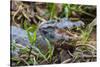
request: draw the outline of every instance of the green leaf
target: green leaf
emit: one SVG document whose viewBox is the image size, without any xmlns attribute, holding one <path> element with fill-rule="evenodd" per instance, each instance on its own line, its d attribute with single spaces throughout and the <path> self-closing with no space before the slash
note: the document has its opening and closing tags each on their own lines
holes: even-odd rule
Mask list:
<svg viewBox="0 0 100 67">
<path fill-rule="evenodd" d="M 48 8 L 50 15 L 50 19 L 54 18 L 55 15 L 56 17 L 56 5 L 53 3 L 49 4 L 48 3 Z"/>
<path fill-rule="evenodd" d="M 50 59 L 50 61 L 51 61 L 53 54 L 54 50 L 54 46 L 52 46 L 47 38 L 44 39 L 46 40 L 48 47 L 49 50 L 46 55 L 48 55 L 47 59 L 51 58 Z"/>
<path fill-rule="evenodd" d="M 24 22 L 24 29 L 28 29 L 27 23 L 25 19 Z"/>
<path fill-rule="evenodd" d="M 33 40 L 31 35 L 29 31 L 27 31 L 27 34 L 30 42 L 32 45 L 32 40 Z"/>
<path fill-rule="evenodd" d="M 68 19 L 69 14 L 69 10 L 67 6 L 63 9 L 65 10 L 65 15 Z"/>
<path fill-rule="evenodd" d="M 33 32 L 37 29 L 37 25 L 34 24 L 30 26 L 27 30 L 28 31 Z"/>
<path fill-rule="evenodd" d="M 32 29 L 32 27 L 30 27 L 26 30 L 29 31 L 33 30 Z"/>
<path fill-rule="evenodd" d="M 33 41 L 36 42 L 36 33 L 38 32 L 34 31 L 33 37 Z"/>
</svg>

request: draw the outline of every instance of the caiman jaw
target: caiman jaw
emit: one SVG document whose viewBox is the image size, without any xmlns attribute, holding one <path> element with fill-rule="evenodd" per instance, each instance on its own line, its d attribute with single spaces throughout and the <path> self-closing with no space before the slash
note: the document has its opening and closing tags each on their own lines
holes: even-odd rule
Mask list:
<svg viewBox="0 0 100 67">
<path fill-rule="evenodd" d="M 63 29 L 56 29 L 55 32 L 55 34 L 61 37 L 61 38 L 67 40 L 65 41 L 72 40 L 77 40 L 78 39 L 78 35 L 74 34 L 67 30 Z"/>
</svg>

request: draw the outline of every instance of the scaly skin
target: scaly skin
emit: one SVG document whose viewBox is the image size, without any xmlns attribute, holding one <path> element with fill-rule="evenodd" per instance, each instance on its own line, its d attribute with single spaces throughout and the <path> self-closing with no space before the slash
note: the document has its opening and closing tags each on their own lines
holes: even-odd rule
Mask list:
<svg viewBox="0 0 100 67">
<path fill-rule="evenodd" d="M 55 20 L 49 21 L 44 23 L 40 26 L 38 31 L 37 32 L 37 37 L 36 44 L 34 45 L 38 46 L 45 51 L 47 50 L 47 43 L 45 39 L 46 37 L 50 42 L 51 43 L 56 44 L 54 43 L 61 41 L 59 40 L 63 40 L 67 41 L 71 39 L 75 39 L 78 37 L 76 36 L 75 36 L 69 32 L 66 32 L 66 29 L 70 29 L 74 27 L 77 27 L 85 25 L 84 24 L 84 23 L 80 21 L 76 22 L 72 22 L 67 19 L 64 18 L 64 19 L 59 20 L 59 22 Z M 11 26 L 11 34 L 10 32 L 11 38 L 11 42 L 14 40 L 17 44 L 18 46 L 20 44 L 23 48 L 27 46 L 31 47 L 31 45 L 28 38 L 27 32 L 23 29 L 13 26 Z M 19 49 L 18 47 L 15 51 L 11 50 L 12 55 L 14 56 L 18 55 Z M 32 34 L 31 31 L 30 34 Z"/>
</svg>

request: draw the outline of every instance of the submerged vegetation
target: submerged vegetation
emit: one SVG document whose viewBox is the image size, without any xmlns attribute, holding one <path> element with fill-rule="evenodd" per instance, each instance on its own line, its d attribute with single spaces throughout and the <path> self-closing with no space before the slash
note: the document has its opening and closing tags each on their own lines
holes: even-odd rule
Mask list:
<svg viewBox="0 0 100 67">
<path fill-rule="evenodd" d="M 49 3 L 32 2 L 22 1 L 11 1 L 11 33 L 10 31 L 11 37 L 11 59 L 10 57 L 11 62 L 11 66 L 29 65 L 33 65 L 52 64 L 63 64 L 67 63 L 86 62 L 92 62 L 96 61 L 96 6 L 88 5 L 83 5 L 67 4 Z M 13 34 L 16 35 L 18 35 L 17 36 L 13 36 Z M 68 27 L 73 26 L 70 28 Z M 19 34 L 19 37 L 16 37 L 18 36 Z M 22 39 L 20 38 L 21 36 L 22 38 Z M 64 26 L 65 24 L 65 28 Z M 25 38 L 24 36 L 25 34 Z M 15 39 L 13 38 L 15 37 Z M 77 23 L 78 22 L 80 23 Z"/>
</svg>

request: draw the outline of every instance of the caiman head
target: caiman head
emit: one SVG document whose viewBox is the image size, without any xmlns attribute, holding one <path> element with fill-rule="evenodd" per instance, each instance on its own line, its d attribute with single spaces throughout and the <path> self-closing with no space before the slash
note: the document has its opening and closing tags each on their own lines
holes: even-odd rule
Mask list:
<svg viewBox="0 0 100 67">
<path fill-rule="evenodd" d="M 59 21 L 53 20 L 51 22 L 51 20 L 42 24 L 40 27 L 39 32 L 40 30 L 41 35 L 45 37 L 51 41 L 56 42 L 61 40 L 65 40 L 66 41 L 71 40 L 78 39 L 78 35 L 77 34 L 73 34 L 71 31 L 71 29 L 76 28 L 74 27 L 79 27 L 84 26 L 84 23 L 82 21 L 78 21 L 74 22 L 70 21 L 66 18 L 62 18 L 64 19 L 58 20 Z"/>
</svg>

